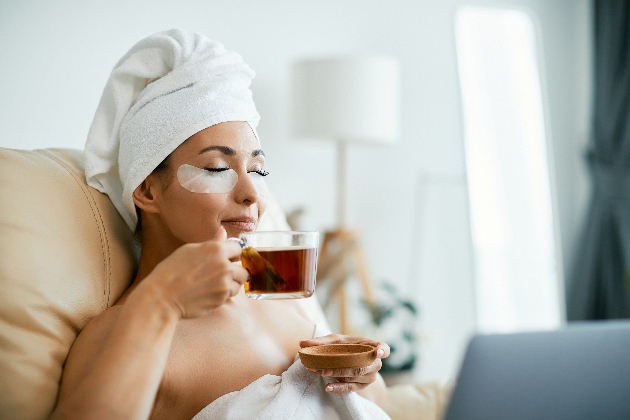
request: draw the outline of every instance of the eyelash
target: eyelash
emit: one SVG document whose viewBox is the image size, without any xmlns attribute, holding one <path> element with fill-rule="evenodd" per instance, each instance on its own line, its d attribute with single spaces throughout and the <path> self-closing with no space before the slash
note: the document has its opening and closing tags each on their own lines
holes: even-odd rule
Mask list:
<svg viewBox="0 0 630 420">
<path fill-rule="evenodd" d="M 211 172 L 222 172 L 227 170 L 231 168 L 227 167 L 223 168 L 213 168 L 205 167 L 204 170 Z M 269 175 L 269 172 L 261 169 L 260 170 L 250 171 L 256 173 L 261 176 L 265 177 L 265 176 Z"/>
</svg>

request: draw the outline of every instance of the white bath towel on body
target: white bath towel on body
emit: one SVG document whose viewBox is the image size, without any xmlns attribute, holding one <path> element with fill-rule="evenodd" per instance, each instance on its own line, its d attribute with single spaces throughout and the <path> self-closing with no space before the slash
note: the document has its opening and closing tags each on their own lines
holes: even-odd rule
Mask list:
<svg viewBox="0 0 630 420">
<path fill-rule="evenodd" d="M 323 391 L 328 382 L 321 376 L 308 372 L 299 359 L 281 376 L 265 375 L 241 390 L 226 394 L 214 401 L 199 412 L 192 420 L 241 420 L 245 419 L 252 420 L 386 420 L 390 417 L 375 404 L 353 392 L 340 394 L 333 394 Z"/>
</svg>

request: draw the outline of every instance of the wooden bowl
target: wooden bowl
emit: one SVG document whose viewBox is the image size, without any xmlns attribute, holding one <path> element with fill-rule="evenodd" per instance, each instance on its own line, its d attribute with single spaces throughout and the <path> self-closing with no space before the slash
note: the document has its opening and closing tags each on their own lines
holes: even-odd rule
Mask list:
<svg viewBox="0 0 630 420">
<path fill-rule="evenodd" d="M 298 352 L 302 363 L 305 367 L 313 369 L 324 370 L 355 368 L 364 367 L 370 365 L 376 358 L 375 347 L 367 345 L 357 344 L 328 344 L 303 348 Z"/>
</svg>

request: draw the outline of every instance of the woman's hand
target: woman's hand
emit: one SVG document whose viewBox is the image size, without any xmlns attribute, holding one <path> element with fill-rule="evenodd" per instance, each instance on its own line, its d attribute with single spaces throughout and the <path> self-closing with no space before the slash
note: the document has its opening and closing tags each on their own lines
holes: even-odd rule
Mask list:
<svg viewBox="0 0 630 420">
<path fill-rule="evenodd" d="M 326 386 L 326 392 L 335 393 L 339 393 L 362 390 L 377 380 L 378 376 L 378 372 L 382 366 L 381 359 L 388 357 L 390 353 L 390 347 L 385 343 L 366 338 L 332 334 L 327 336 L 301 341 L 300 344 L 301 348 L 319 345 L 330 344 L 360 344 L 369 345 L 375 347 L 375 352 L 376 358 L 372 364 L 368 366 L 360 368 L 341 369 L 333 370 L 323 370 L 307 369 L 311 372 L 322 376 L 326 378 L 334 379 L 338 382 L 331 383 Z"/>
<path fill-rule="evenodd" d="M 200 243 L 187 244 L 182 246 L 156 266 L 152 273 L 139 285 L 138 290 L 144 286 L 158 295 L 158 299 L 163 299 L 176 314 L 180 318 L 194 318 L 202 316 L 222 305 L 229 299 L 237 294 L 242 286 L 248 279 L 248 272 L 237 262 L 232 262 L 240 257 L 241 247 L 237 242 L 226 241 L 226 232 L 222 227 L 213 240 Z"/>
</svg>

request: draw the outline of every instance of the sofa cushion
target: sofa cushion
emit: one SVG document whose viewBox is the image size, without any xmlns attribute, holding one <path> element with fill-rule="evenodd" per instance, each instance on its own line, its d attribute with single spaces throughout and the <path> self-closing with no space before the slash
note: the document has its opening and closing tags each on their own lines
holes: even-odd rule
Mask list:
<svg viewBox="0 0 630 420">
<path fill-rule="evenodd" d="M 47 419 L 55 405 L 63 364 L 76 335 L 90 319 L 114 303 L 127 287 L 134 274 L 135 261 L 131 247 L 131 232 L 107 197 L 84 183 L 82 151 L 54 149 L 33 151 L 0 149 L 0 419 Z"/>
<path fill-rule="evenodd" d="M 396 385 L 388 388 L 386 404 L 384 409 L 392 420 L 442 420 L 455 383 L 453 379 L 446 381 L 437 381 L 414 384 L 406 384 Z"/>
</svg>

